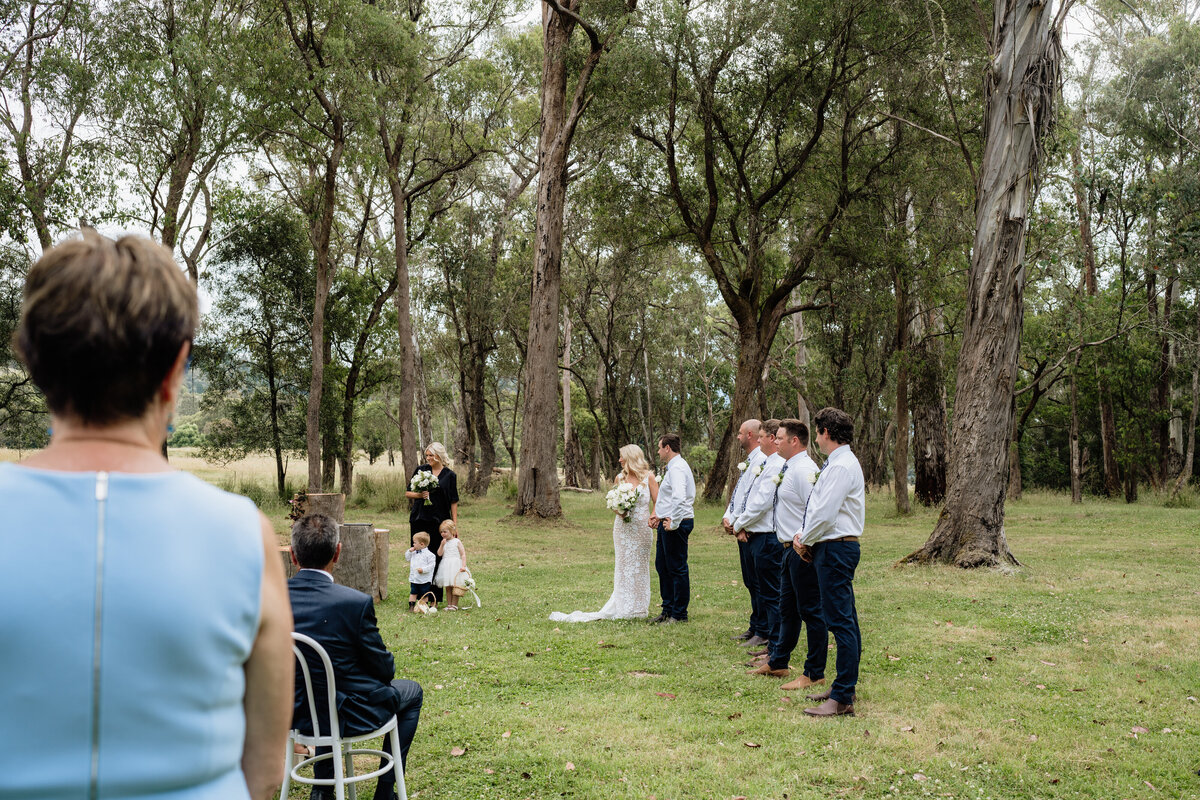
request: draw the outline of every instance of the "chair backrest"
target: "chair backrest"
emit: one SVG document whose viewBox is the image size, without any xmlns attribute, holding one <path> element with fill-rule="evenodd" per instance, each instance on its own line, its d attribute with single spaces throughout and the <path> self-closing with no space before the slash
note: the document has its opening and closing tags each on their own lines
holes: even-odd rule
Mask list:
<svg viewBox="0 0 1200 800">
<path fill-rule="evenodd" d="M 336 736 L 341 732 L 337 714 L 335 680 L 331 661 L 325 649 L 315 640 L 303 634 L 292 632 L 293 644 L 293 651 L 299 663 L 303 676 L 310 718 L 313 726 L 313 735 L 317 737 L 321 736 L 311 673 L 307 660 L 299 645 L 303 644 L 316 653 L 321 660 L 326 680 L 328 711 L 328 717 L 330 724 L 329 736 Z"/>
</svg>

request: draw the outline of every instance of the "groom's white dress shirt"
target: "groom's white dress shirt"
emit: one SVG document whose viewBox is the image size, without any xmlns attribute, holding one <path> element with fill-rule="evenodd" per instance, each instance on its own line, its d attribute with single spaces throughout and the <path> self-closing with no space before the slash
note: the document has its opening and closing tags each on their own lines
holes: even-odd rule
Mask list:
<svg viewBox="0 0 1200 800">
<path fill-rule="evenodd" d="M 780 484 L 776 506 L 776 524 L 775 528 L 778 540 L 783 544 L 791 544 L 792 534 L 801 528 L 803 524 L 805 508 L 812 490 L 811 476 L 817 472 L 817 466 L 806 451 L 802 451 L 786 461 L 788 468 Z"/>
<path fill-rule="evenodd" d="M 667 463 L 662 483 L 659 488 L 654 514 L 661 519 L 670 518 L 670 526 L 666 530 L 675 530 L 683 520 L 693 518 L 694 514 L 695 482 L 690 467 L 681 455 L 675 455 Z"/>
<path fill-rule="evenodd" d="M 781 469 L 785 461 L 777 452 L 768 456 L 759 469 L 744 510 L 733 523 L 735 531 L 745 530 L 750 533 L 773 532 L 771 511 L 774 500 L 776 486 L 772 479 Z"/>
<path fill-rule="evenodd" d="M 762 452 L 760 447 L 755 447 L 747 456 L 743 463 L 747 463 L 747 468 L 741 472 L 737 481 L 728 507 L 723 520 L 731 525 L 746 505 L 749 493 L 756 480 L 755 469 L 765 461 L 766 457 Z"/>
<path fill-rule="evenodd" d="M 859 462 L 849 445 L 842 445 L 833 451 L 820 471 L 810 496 L 804 522 L 801 543 L 809 546 L 827 540 L 839 539 L 848 536 L 861 537 L 865 522 L 865 490 L 863 473 Z"/>
</svg>

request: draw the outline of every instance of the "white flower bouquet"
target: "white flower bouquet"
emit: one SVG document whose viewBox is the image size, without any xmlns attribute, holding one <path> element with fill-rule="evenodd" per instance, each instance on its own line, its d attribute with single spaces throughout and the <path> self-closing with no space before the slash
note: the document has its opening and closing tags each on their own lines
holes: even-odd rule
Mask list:
<svg viewBox="0 0 1200 800">
<path fill-rule="evenodd" d="M 438 488 L 439 484 L 438 479 L 430 471 L 422 470 L 417 473 L 411 480 L 409 490 L 415 492 L 422 492 L 431 491 Z"/>
<path fill-rule="evenodd" d="M 606 499 L 607 508 L 622 517 L 627 519 L 630 513 L 636 505 L 638 496 L 638 489 L 629 485 L 626 481 L 622 481 L 607 493 Z"/>
</svg>

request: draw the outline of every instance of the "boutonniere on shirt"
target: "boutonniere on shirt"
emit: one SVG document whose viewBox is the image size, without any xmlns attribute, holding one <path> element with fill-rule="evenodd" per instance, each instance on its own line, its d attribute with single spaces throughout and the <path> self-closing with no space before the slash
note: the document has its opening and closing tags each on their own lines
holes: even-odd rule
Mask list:
<svg viewBox="0 0 1200 800">
<path fill-rule="evenodd" d="M 817 470 L 809 476 L 809 483 L 815 485 L 822 470 Z"/>
<path fill-rule="evenodd" d="M 740 472 L 744 472 L 749 466 L 749 461 L 744 461 L 737 464 L 737 468 Z"/>
<path fill-rule="evenodd" d="M 754 471 L 754 476 L 760 476 L 764 472 L 765 468 L 765 462 L 757 466 Z"/>
<path fill-rule="evenodd" d="M 655 475 L 656 482 L 660 485 L 662 484 L 666 476 L 666 471 Z"/>
<path fill-rule="evenodd" d="M 780 486 L 784 478 L 784 472 L 782 471 L 773 477 L 773 481 L 776 486 Z"/>
</svg>

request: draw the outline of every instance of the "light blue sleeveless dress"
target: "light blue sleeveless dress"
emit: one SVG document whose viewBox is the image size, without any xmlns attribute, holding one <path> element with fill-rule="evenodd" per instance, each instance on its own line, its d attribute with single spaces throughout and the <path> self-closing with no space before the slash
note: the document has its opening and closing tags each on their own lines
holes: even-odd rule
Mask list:
<svg viewBox="0 0 1200 800">
<path fill-rule="evenodd" d="M 244 670 L 259 624 L 263 548 L 258 515 L 251 501 L 219 490 L 184 472 L 140 474 L 47 471 L 0 463 L 0 556 L 4 575 L 0 579 L 0 800 L 77 800 L 105 798 L 237 800 L 249 797 L 240 765 L 244 734 Z"/>
</svg>

